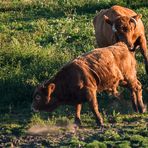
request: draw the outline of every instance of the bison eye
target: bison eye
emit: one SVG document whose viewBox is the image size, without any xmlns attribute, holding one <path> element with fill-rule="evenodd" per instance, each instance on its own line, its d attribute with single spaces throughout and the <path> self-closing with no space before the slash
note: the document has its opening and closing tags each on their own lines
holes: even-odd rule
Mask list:
<svg viewBox="0 0 148 148">
<path fill-rule="evenodd" d="M 41 100 L 41 96 L 40 95 L 36 95 L 35 99 L 38 101 Z"/>
</svg>

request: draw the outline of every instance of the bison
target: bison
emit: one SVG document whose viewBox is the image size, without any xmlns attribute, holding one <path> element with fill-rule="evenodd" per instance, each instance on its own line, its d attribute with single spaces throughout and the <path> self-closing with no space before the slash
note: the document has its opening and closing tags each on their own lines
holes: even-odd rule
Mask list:
<svg viewBox="0 0 148 148">
<path fill-rule="evenodd" d="M 103 120 L 98 109 L 98 103 L 97 99 L 96 94 L 104 91 L 108 91 L 114 94 L 118 93 L 117 89 L 118 85 L 123 86 L 129 88 L 131 95 L 134 110 L 141 113 L 145 112 L 146 108 L 143 102 L 142 97 L 142 89 L 141 84 L 138 80 L 136 74 L 136 61 L 133 52 L 130 52 L 126 44 L 122 42 L 119 42 L 114 45 L 108 47 L 100 48 L 95 49 L 73 60 L 67 64 L 51 79 L 45 81 L 37 86 L 34 92 L 33 98 L 32 109 L 35 111 L 45 111 L 50 112 L 57 108 L 60 105 L 65 105 L 63 104 L 72 105 L 76 107 L 75 123 L 79 125 L 81 124 L 80 117 L 81 107 L 84 102 L 88 102 L 95 116 L 98 125 L 103 125 Z"/>
<path fill-rule="evenodd" d="M 140 50 L 144 58 L 145 66 L 147 74 L 148 74 L 148 59 L 147 46 L 144 28 L 144 26 L 141 19 L 142 15 L 141 14 L 137 14 L 133 11 L 127 8 L 115 5 L 109 9 L 104 9 L 100 11 L 98 15 L 94 18 L 93 22 L 97 44 L 100 47 L 104 47 L 112 45 L 117 42 L 120 41 L 122 41 L 126 43 L 129 48 L 129 49 L 135 51 L 139 46 L 141 50 Z"/>
</svg>

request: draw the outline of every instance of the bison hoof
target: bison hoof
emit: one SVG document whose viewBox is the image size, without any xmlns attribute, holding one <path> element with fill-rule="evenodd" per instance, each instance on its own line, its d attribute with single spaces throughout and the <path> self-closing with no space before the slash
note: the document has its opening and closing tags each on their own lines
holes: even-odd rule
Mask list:
<svg viewBox="0 0 148 148">
<path fill-rule="evenodd" d="M 75 119 L 74 123 L 78 126 L 81 126 L 81 120 L 79 118 L 75 118 Z"/>
<path fill-rule="evenodd" d="M 142 109 L 142 113 L 148 112 L 147 111 L 147 106 L 145 104 L 144 107 Z"/>
<path fill-rule="evenodd" d="M 104 123 L 99 121 L 95 122 L 97 123 L 97 126 L 102 127 L 104 127 Z"/>
<path fill-rule="evenodd" d="M 138 107 L 139 113 L 145 113 L 147 110 L 147 106 L 145 105 L 142 107 Z"/>
</svg>

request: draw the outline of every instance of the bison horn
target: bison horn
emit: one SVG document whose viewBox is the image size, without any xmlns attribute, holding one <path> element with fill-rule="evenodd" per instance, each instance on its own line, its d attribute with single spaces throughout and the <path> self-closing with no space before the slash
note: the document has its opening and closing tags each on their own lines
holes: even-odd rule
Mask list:
<svg viewBox="0 0 148 148">
<path fill-rule="evenodd" d="M 113 32 L 117 32 L 117 29 L 115 28 L 115 24 L 112 25 L 112 30 Z"/>
<path fill-rule="evenodd" d="M 131 23 L 132 21 L 135 25 L 135 29 L 137 24 L 136 18 L 135 20 L 132 16 L 130 19 Z"/>
</svg>

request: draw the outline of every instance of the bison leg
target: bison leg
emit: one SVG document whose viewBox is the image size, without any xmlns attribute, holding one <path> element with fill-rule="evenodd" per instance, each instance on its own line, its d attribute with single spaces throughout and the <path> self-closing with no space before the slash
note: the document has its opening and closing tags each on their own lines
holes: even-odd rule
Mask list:
<svg viewBox="0 0 148 148">
<path fill-rule="evenodd" d="M 142 88 L 141 84 L 138 80 L 136 81 L 135 82 L 131 84 L 132 98 L 133 105 L 134 109 L 137 113 L 138 110 L 141 114 L 142 113 L 146 111 L 146 107 L 143 102 L 142 97 Z"/>
<path fill-rule="evenodd" d="M 88 96 L 87 100 L 88 99 L 91 106 L 91 108 L 95 116 L 97 125 L 99 126 L 103 126 L 103 120 L 100 113 L 98 108 L 98 104 L 96 96 L 96 90 L 88 90 L 88 93 L 89 91 L 87 98 Z"/>
<path fill-rule="evenodd" d="M 121 86 L 126 88 L 130 89 L 132 101 L 132 105 L 135 112 L 138 112 L 138 109 L 137 98 L 136 94 L 131 84 L 130 86 L 127 82 L 128 81 L 122 81 L 120 84 Z"/>
<path fill-rule="evenodd" d="M 75 120 L 75 124 L 79 126 L 81 125 L 80 115 L 82 106 L 82 104 L 77 104 L 76 107 L 76 111 Z"/>
<path fill-rule="evenodd" d="M 138 108 L 137 99 L 136 93 L 132 90 L 131 89 L 132 97 L 132 105 L 135 112 L 138 112 Z"/>
<path fill-rule="evenodd" d="M 98 126 L 102 126 L 103 124 L 103 120 L 100 113 L 98 109 L 98 105 L 97 100 L 96 98 L 92 100 L 91 103 L 92 110 L 96 118 L 96 122 Z"/>
<path fill-rule="evenodd" d="M 146 112 L 146 107 L 143 102 L 142 95 L 142 87 L 141 83 L 137 80 L 137 93 L 136 91 L 138 105 L 138 109 L 140 113 L 142 113 Z"/>
<path fill-rule="evenodd" d="M 148 59 L 147 46 L 146 39 L 144 35 L 140 37 L 139 40 L 140 44 L 141 52 L 144 57 L 145 67 L 147 73 L 148 75 Z"/>
</svg>

